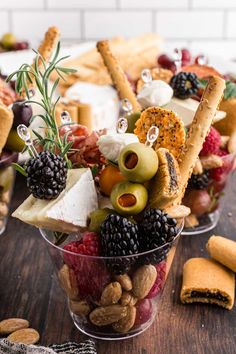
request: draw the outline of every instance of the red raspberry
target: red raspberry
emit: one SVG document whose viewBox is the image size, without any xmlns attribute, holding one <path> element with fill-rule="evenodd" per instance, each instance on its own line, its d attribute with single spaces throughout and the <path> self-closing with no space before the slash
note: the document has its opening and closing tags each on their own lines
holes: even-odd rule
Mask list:
<svg viewBox="0 0 236 354">
<path fill-rule="evenodd" d="M 157 271 L 157 277 L 155 282 L 149 293 L 146 297 L 146 298 L 150 299 L 155 297 L 163 288 L 165 282 L 166 272 L 166 261 L 163 261 L 158 264 L 155 265 L 155 267 Z"/>
<path fill-rule="evenodd" d="M 200 156 L 205 156 L 211 154 L 217 154 L 220 147 L 221 139 L 220 133 L 215 129 L 216 128 L 211 127 L 210 131 L 203 145 L 202 149 L 200 153 Z"/>
<path fill-rule="evenodd" d="M 210 177 L 214 180 L 218 182 L 222 182 L 225 181 L 228 175 L 231 171 L 233 167 L 234 161 L 234 157 L 227 152 L 226 150 L 220 149 L 219 150 L 217 153 L 217 155 L 223 157 L 223 166 L 218 168 L 211 169 L 210 172 Z"/>
<path fill-rule="evenodd" d="M 110 280 L 110 276 L 105 266 L 103 259 L 95 259 L 91 257 L 85 257 L 88 256 L 100 256 L 101 245 L 100 242 L 100 236 L 93 232 L 87 232 L 87 231 L 83 233 L 81 240 L 77 241 L 73 241 L 63 247 L 64 250 L 78 254 L 78 256 L 64 252 L 64 260 L 66 264 L 74 270 L 77 279 L 80 297 L 83 299 L 94 300 L 98 300 L 100 297 L 103 289 Z"/>
</svg>

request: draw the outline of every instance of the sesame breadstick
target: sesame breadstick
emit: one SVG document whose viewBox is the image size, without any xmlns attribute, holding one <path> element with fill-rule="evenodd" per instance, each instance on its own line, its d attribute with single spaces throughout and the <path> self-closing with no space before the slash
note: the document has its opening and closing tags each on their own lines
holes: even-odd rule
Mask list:
<svg viewBox="0 0 236 354">
<path fill-rule="evenodd" d="M 53 51 L 57 44 L 60 36 L 60 32 L 58 28 L 56 27 L 50 27 L 45 34 L 44 38 L 40 45 L 39 46 L 38 51 L 41 56 L 42 56 L 46 63 L 48 63 L 52 55 Z M 42 65 L 42 61 L 39 57 L 39 65 Z M 34 61 L 33 66 L 35 62 L 36 61 Z"/>
<path fill-rule="evenodd" d="M 39 44 L 38 53 L 42 56 L 46 63 L 48 63 L 52 55 L 53 51 L 55 47 L 58 42 L 60 35 L 59 29 L 56 27 L 50 27 L 45 34 L 44 38 L 40 45 Z M 30 75 L 32 82 L 32 83 L 28 81 L 28 87 L 33 87 L 35 79 L 33 75 Z M 39 56 L 38 64 L 41 68 L 42 64 L 42 60 Z M 21 95 L 24 97 L 26 96 L 26 93 L 23 91 Z M 34 67 L 36 58 L 31 66 Z"/>
<path fill-rule="evenodd" d="M 128 80 L 124 72 L 117 59 L 112 53 L 110 49 L 109 42 L 110 41 L 105 40 L 97 42 L 97 48 L 101 55 L 110 75 L 115 86 L 121 99 L 127 98 L 131 103 L 134 111 L 138 111 L 141 109 L 139 104 L 134 93 Z"/>
<path fill-rule="evenodd" d="M 216 112 L 218 106 L 222 98 L 225 87 L 225 80 L 219 77 L 210 78 L 207 86 L 204 91 L 202 98 L 190 127 L 190 128 L 184 149 L 179 159 L 181 182 L 181 192 L 177 199 L 177 203 L 180 203 L 184 195 L 187 184 L 197 160 L 203 144 L 208 133 Z"/>
</svg>

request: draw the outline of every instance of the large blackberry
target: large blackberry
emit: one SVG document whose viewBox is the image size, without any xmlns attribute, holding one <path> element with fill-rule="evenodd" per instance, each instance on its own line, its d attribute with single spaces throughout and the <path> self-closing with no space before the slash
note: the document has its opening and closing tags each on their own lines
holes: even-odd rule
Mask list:
<svg viewBox="0 0 236 354">
<path fill-rule="evenodd" d="M 26 170 L 27 174 L 27 186 L 35 198 L 44 199 L 53 199 L 57 197 L 62 191 L 66 185 L 67 172 L 66 163 L 64 159 L 60 156 L 52 153 L 48 151 L 44 151 L 39 153 L 37 157 L 32 158 L 28 161 Z"/>
<path fill-rule="evenodd" d="M 121 274 L 125 273 L 129 271 L 130 267 L 135 261 L 135 256 L 126 258 L 118 258 L 120 257 L 134 255 L 139 252 L 139 241 L 138 226 L 127 219 L 118 215 L 110 214 L 106 218 L 102 224 L 101 229 L 102 255 L 108 257 L 119 257 L 115 259 L 108 259 L 106 263 L 110 271 L 114 274 Z"/>
<path fill-rule="evenodd" d="M 198 174 L 196 175 L 192 174 L 191 178 L 189 179 L 188 186 L 189 189 L 195 189 L 199 190 L 204 189 L 208 186 L 209 182 L 209 173 L 207 172 L 203 172 L 202 174 Z"/>
<path fill-rule="evenodd" d="M 170 244 L 174 239 L 178 232 L 177 224 L 176 220 L 172 218 L 164 212 L 158 209 L 147 209 L 144 213 L 142 221 L 139 226 L 140 230 L 140 236 L 141 248 L 143 252 L 150 251 L 155 249 L 161 247 L 161 249 L 143 256 L 142 259 L 142 263 L 148 264 L 149 263 L 156 264 L 165 258 L 167 253 L 171 246 Z"/>
<path fill-rule="evenodd" d="M 193 95 L 197 94 L 198 89 L 200 85 L 200 84 L 197 77 L 195 73 L 183 72 L 181 72 L 176 75 L 175 75 L 171 78 L 170 85 L 173 88 L 174 92 L 174 96 L 179 98 L 181 99 L 185 99 L 190 97 Z"/>
</svg>

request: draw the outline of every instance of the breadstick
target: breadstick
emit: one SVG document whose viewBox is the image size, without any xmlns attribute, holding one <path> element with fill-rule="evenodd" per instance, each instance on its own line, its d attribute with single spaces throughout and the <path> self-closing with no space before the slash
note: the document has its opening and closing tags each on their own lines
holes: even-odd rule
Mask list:
<svg viewBox="0 0 236 354">
<path fill-rule="evenodd" d="M 131 103 L 134 111 L 139 111 L 141 108 L 138 102 L 129 82 L 121 66 L 117 59 L 112 53 L 110 49 L 109 42 L 110 41 L 99 41 L 97 44 L 97 48 L 101 55 L 110 75 L 115 86 L 121 99 L 127 98 Z"/>
<path fill-rule="evenodd" d="M 52 55 L 53 51 L 55 47 L 58 42 L 60 35 L 59 29 L 56 27 L 50 27 L 47 32 L 46 32 L 43 40 L 39 46 L 38 51 L 41 56 L 42 56 L 46 63 L 48 63 Z M 39 57 L 39 65 L 42 65 L 42 61 Z M 35 60 L 33 64 L 34 66 L 35 62 Z"/>
<path fill-rule="evenodd" d="M 209 81 L 207 86 L 204 91 L 202 98 L 190 127 L 190 129 L 186 141 L 184 149 L 179 159 L 180 164 L 181 186 L 181 192 L 177 199 L 177 203 L 180 203 L 184 195 L 187 184 L 197 160 L 203 144 L 208 133 L 214 117 L 218 106 L 222 98 L 225 87 L 225 82 L 222 78 L 216 77 L 212 77 Z"/>
<path fill-rule="evenodd" d="M 52 55 L 54 49 L 59 39 L 60 35 L 59 29 L 56 27 L 50 27 L 47 32 L 46 32 L 43 40 L 39 46 L 38 51 L 41 56 L 38 61 L 39 68 L 40 67 L 42 67 L 42 60 L 41 57 L 45 60 L 46 63 L 48 63 Z M 32 82 L 32 83 L 28 81 L 27 83 L 29 88 L 34 86 L 35 79 L 33 75 L 30 75 Z M 31 65 L 33 69 L 35 66 L 36 59 L 35 57 L 33 64 Z M 26 93 L 23 91 L 21 95 L 24 97 L 26 96 Z"/>
</svg>

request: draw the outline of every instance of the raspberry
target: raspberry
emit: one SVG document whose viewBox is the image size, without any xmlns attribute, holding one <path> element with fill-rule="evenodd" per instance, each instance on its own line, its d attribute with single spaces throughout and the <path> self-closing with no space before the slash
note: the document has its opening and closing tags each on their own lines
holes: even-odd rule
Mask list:
<svg viewBox="0 0 236 354">
<path fill-rule="evenodd" d="M 165 282 L 166 272 L 166 261 L 159 262 L 161 263 L 155 265 L 155 267 L 157 271 L 157 277 L 155 282 L 149 293 L 149 294 L 145 297 L 149 299 L 153 298 L 158 295 L 158 294 L 163 288 Z"/>
<path fill-rule="evenodd" d="M 99 235 L 93 232 L 84 232 L 80 241 L 73 241 L 63 247 L 67 251 L 75 253 L 82 257 L 67 253 L 64 253 L 64 260 L 66 264 L 74 270 L 78 285 L 80 297 L 83 299 L 92 300 L 98 300 L 100 297 L 103 289 L 110 280 L 110 276 L 106 268 L 102 259 L 100 260 L 85 256 L 100 256 L 100 252 L 101 248 Z"/>
<path fill-rule="evenodd" d="M 231 171 L 233 167 L 234 159 L 235 158 L 226 151 L 227 150 L 219 149 L 217 153 L 217 155 L 223 157 L 223 166 L 221 167 L 215 168 L 210 170 L 210 176 L 214 181 L 221 182 L 225 181 L 228 175 Z"/>
<path fill-rule="evenodd" d="M 220 134 L 215 128 L 211 127 L 210 131 L 203 145 L 202 149 L 200 153 L 200 156 L 205 156 L 211 154 L 217 154 L 219 150 L 221 141 L 221 137 Z"/>
</svg>

